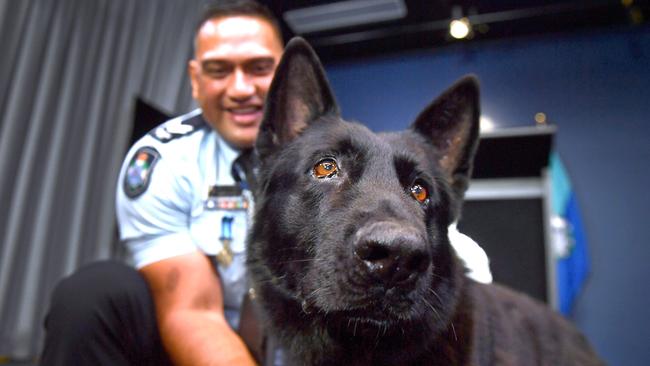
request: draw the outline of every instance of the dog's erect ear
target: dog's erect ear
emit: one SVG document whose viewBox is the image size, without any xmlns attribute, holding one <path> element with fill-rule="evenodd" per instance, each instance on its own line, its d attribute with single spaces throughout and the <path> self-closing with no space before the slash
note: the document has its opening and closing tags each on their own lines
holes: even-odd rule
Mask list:
<svg viewBox="0 0 650 366">
<path fill-rule="evenodd" d="M 439 164 L 451 179 L 452 186 L 458 197 L 462 198 L 469 182 L 474 154 L 478 143 L 480 109 L 478 80 L 473 76 L 465 76 L 431 103 L 417 118 L 411 128 L 430 139 L 440 153 Z"/>
<path fill-rule="evenodd" d="M 270 87 L 266 102 L 265 112 L 258 137 L 256 147 L 261 157 L 291 141 L 313 121 L 322 116 L 330 114 L 339 116 L 339 110 L 319 59 L 311 47 L 303 38 L 295 37 L 287 45 Z"/>
</svg>

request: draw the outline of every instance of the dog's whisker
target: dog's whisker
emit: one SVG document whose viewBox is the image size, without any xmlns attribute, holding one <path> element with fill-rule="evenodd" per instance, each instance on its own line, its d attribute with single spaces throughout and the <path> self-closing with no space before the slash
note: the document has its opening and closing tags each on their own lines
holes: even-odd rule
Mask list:
<svg viewBox="0 0 650 366">
<path fill-rule="evenodd" d="M 321 292 L 325 291 L 325 288 L 321 287 L 319 288 L 317 288 L 307 295 L 306 298 L 310 299 L 311 298 L 317 298 L 317 297 Z"/>
<path fill-rule="evenodd" d="M 309 262 L 326 262 L 326 260 L 322 259 L 314 258 L 310 258 L 308 259 L 295 259 L 291 260 L 274 262 L 275 265 L 279 264 L 281 265 L 294 263 Z"/>
<path fill-rule="evenodd" d="M 456 331 L 454 326 L 453 321 L 451 322 L 450 323 L 454 336 L 455 340 L 458 341 L 458 339 Z"/>
<path fill-rule="evenodd" d="M 302 249 L 295 247 L 286 247 L 282 248 L 278 248 L 277 251 L 280 252 L 294 252 L 299 251 Z"/>
<path fill-rule="evenodd" d="M 439 313 L 432 304 L 429 303 L 426 299 L 422 298 L 422 299 L 427 306 L 433 310 L 437 317 L 441 320 L 443 320 Z M 450 326 L 451 326 L 455 341 L 458 341 L 458 337 L 456 332 L 455 327 L 452 320 L 452 322 L 450 322 Z M 441 301 L 437 294 L 431 289 L 430 289 L 433 294 Z"/>
<path fill-rule="evenodd" d="M 264 280 L 257 281 L 261 284 L 264 283 L 273 283 L 278 281 L 279 280 L 284 280 L 282 279 L 286 278 L 286 274 L 283 275 L 274 277 Z"/>
<path fill-rule="evenodd" d="M 443 319 L 439 313 L 432 304 L 427 301 L 423 296 L 422 298 L 423 302 L 433 311 L 438 318 L 438 319 L 443 320 Z"/>
<path fill-rule="evenodd" d="M 429 292 L 433 294 L 437 299 L 441 305 L 443 304 L 443 300 L 441 298 L 437 293 L 436 291 L 431 288 L 428 288 Z"/>
<path fill-rule="evenodd" d="M 384 329 L 383 331 L 385 325 L 383 324 L 382 323 L 377 331 L 377 332 L 375 340 L 374 348 L 377 348 L 382 337 L 385 333 Z M 382 335 L 379 334 L 382 333 Z"/>
<path fill-rule="evenodd" d="M 308 314 L 312 313 L 312 309 L 310 308 L 309 303 L 305 300 L 304 299 L 301 303 L 301 307 L 303 312 L 304 313 L 308 315 Z"/>
<path fill-rule="evenodd" d="M 432 271 L 431 274 L 433 276 L 439 279 L 445 280 L 446 278 L 442 276 L 437 274 Z"/>
</svg>

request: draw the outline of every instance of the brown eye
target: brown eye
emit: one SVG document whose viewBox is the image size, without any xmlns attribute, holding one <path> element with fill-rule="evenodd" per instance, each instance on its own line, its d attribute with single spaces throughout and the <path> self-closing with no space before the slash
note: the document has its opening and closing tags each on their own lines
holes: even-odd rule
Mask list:
<svg viewBox="0 0 650 366">
<path fill-rule="evenodd" d="M 411 188 L 411 193 L 412 195 L 418 202 L 422 203 L 426 203 L 429 197 L 427 189 L 420 184 L 414 184 Z"/>
<path fill-rule="evenodd" d="M 326 178 L 330 178 L 334 176 L 338 173 L 338 167 L 335 161 L 331 159 L 325 159 L 316 164 L 313 169 L 313 173 L 315 177 L 319 179 Z"/>
</svg>

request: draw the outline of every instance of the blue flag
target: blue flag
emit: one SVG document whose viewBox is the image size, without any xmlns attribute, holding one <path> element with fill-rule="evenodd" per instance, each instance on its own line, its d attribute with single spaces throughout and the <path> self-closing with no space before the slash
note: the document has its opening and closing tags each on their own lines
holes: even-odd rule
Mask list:
<svg viewBox="0 0 650 366">
<path fill-rule="evenodd" d="M 556 277 L 559 311 L 566 316 L 570 315 L 573 305 L 585 282 L 589 271 L 589 265 L 587 243 L 576 198 L 566 171 L 557 153 L 552 153 L 550 160 L 550 168 L 552 197 L 551 198 L 553 214 L 551 219 L 552 237 L 552 244 L 556 259 Z"/>
</svg>

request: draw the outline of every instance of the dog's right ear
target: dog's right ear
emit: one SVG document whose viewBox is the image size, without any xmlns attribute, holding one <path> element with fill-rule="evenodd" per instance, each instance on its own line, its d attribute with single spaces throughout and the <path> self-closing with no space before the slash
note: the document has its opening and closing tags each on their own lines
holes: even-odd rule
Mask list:
<svg viewBox="0 0 650 366">
<path fill-rule="evenodd" d="M 256 146 L 259 156 L 263 158 L 270 153 L 290 142 L 297 136 L 313 121 L 322 116 L 330 114 L 338 116 L 339 110 L 319 59 L 309 44 L 303 39 L 295 36 L 287 45 L 272 81 L 266 101 L 264 116 L 257 139 Z"/>
<path fill-rule="evenodd" d="M 436 148 L 439 154 L 438 162 L 443 171 L 448 177 L 457 199 L 459 205 L 468 186 L 473 164 L 473 158 L 478 144 L 480 108 L 478 80 L 473 76 L 467 76 L 457 82 L 429 105 L 417 118 L 411 127 L 417 132 L 426 137 Z"/>
</svg>

